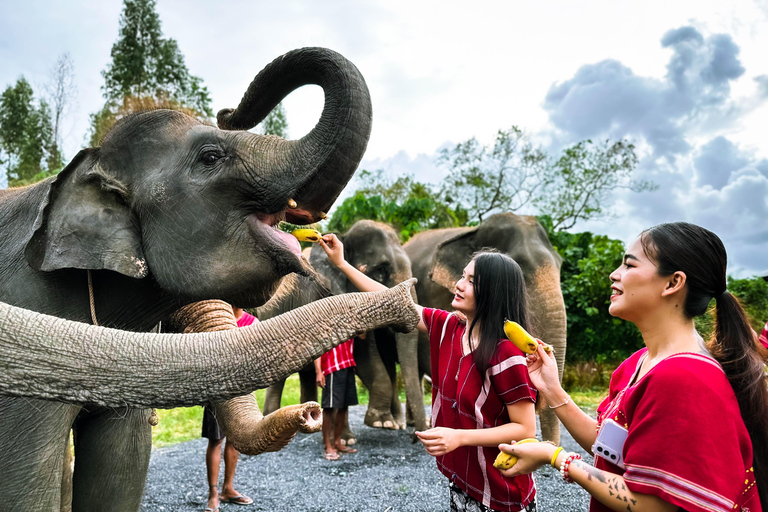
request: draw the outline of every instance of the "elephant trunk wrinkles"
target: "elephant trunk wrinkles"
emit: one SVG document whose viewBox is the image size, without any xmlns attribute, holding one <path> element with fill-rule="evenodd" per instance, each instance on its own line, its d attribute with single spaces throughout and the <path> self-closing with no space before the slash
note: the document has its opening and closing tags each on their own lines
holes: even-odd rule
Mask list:
<svg viewBox="0 0 768 512">
<path fill-rule="evenodd" d="M 0 368 L 0 394 L 61 401 L 78 404 L 96 404 L 111 407 L 152 407 L 169 408 L 221 401 L 262 388 L 292 373 L 331 348 L 359 333 L 386 325 L 394 325 L 402 329 L 412 330 L 420 320 L 409 292 L 416 280 L 409 280 L 393 288 L 377 292 L 351 294 L 326 298 L 269 320 L 246 327 L 210 333 L 182 334 L 133 333 L 68 321 L 0 303 Z M 283 344 L 293 346 L 287 354 Z"/>
<path fill-rule="evenodd" d="M 213 404 L 214 414 L 226 438 L 239 452 L 249 455 L 257 455 L 266 451 L 279 451 L 293 438 L 298 430 L 309 433 L 316 431 L 323 425 L 318 420 L 320 413 L 320 406 L 316 402 L 283 408 L 265 418 L 261 413 L 254 395 L 249 393 L 226 401 Z M 237 328 L 237 323 L 230 305 L 224 301 L 212 300 L 195 303 L 180 309 L 174 316 L 173 321 L 185 334 L 197 332 L 213 332 Z"/>
<path fill-rule="evenodd" d="M 298 141 L 273 141 L 272 162 L 270 174 L 277 177 L 261 176 L 274 184 L 284 184 L 284 190 L 275 191 L 270 211 L 282 211 L 291 195 L 298 203 L 298 208 L 287 211 L 288 221 L 301 224 L 319 221 L 322 212 L 327 212 L 352 176 L 366 149 L 371 129 L 372 108 L 367 86 L 358 69 L 340 54 L 324 48 L 303 48 L 286 53 L 276 59 L 261 71 L 252 82 L 237 108 L 221 110 L 217 116 L 219 128 L 231 130 L 248 130 L 263 120 L 276 105 L 292 91 L 306 84 L 317 84 L 323 88 L 325 95 L 324 108 L 318 123 L 309 134 Z M 296 161 L 306 162 L 302 176 L 297 173 Z M 318 185 L 319 175 L 327 185 Z"/>
</svg>

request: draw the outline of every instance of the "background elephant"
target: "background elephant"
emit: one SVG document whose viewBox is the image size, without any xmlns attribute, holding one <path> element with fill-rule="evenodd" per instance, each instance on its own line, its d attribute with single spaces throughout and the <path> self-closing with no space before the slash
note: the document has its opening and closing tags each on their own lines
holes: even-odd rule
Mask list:
<svg viewBox="0 0 768 512">
<path fill-rule="evenodd" d="M 456 281 L 461 277 L 462 271 L 474 253 L 484 248 L 495 248 L 513 258 L 521 267 L 526 281 L 533 334 L 554 347 L 559 370 L 562 377 L 566 348 L 566 318 L 564 302 L 560 286 L 560 272 L 561 258 L 550 244 L 546 232 L 534 217 L 503 213 L 490 217 L 477 227 L 450 228 L 427 231 L 417 234 L 403 246 L 412 263 L 413 274 L 418 280 L 416 290 L 420 305 L 450 310 Z M 543 439 L 559 442 L 559 423 L 554 413 L 546 408 L 541 411 L 541 428 Z M 429 343 L 426 335 L 420 335 L 420 371 L 429 374 Z"/>
<path fill-rule="evenodd" d="M 298 241 L 275 228 L 281 219 L 301 225 L 321 220 L 352 175 L 365 150 L 370 132 L 371 108 L 367 87 L 358 70 L 346 59 L 330 50 L 310 48 L 290 52 L 272 62 L 254 79 L 237 109 L 218 112 L 219 130 L 175 111 L 159 110 L 132 115 L 118 122 L 99 147 L 81 151 L 58 176 L 32 186 L 0 193 L 0 301 L 58 317 L 131 331 L 148 331 L 186 303 L 215 298 L 247 308 L 265 303 L 284 275 L 308 272 L 300 262 Z M 0 449 L 4 462 L 0 502 L 14 504 L 17 510 L 53 510 L 69 498 L 59 490 L 69 428 L 74 428 L 76 464 L 72 482 L 74 510 L 138 510 L 150 454 L 149 409 L 95 406 L 83 408 L 79 404 L 0 397 Z M 317 126 L 302 139 L 293 141 L 241 131 L 257 125 L 288 93 L 305 84 L 317 84 L 324 88 L 326 102 Z M 226 386 L 228 381 L 211 382 L 200 361 L 198 371 L 187 378 L 198 382 L 197 391 Z M 107 370 L 111 374 L 132 371 L 130 365 Z M 162 393 L 143 405 L 159 405 Z M 160 372 L 158 383 L 168 384 Z"/>
<path fill-rule="evenodd" d="M 423 392 L 418 370 L 418 332 L 396 333 L 390 328 L 383 328 L 367 333 L 366 339 L 355 339 L 354 354 L 357 374 L 369 392 L 369 403 L 364 421 L 367 426 L 399 429 L 404 429 L 406 423 L 397 389 L 396 362 L 400 364 L 402 377 L 405 384 L 407 417 L 419 431 L 428 428 L 423 402 Z M 340 239 L 344 244 L 345 259 L 372 279 L 390 287 L 411 277 L 411 262 L 401 246 L 396 232 L 388 225 L 368 220 L 357 221 Z M 314 245 L 309 252 L 309 260 L 314 269 L 326 278 L 330 293 L 339 294 L 357 291 L 342 273 L 329 262 L 323 248 Z M 309 365 L 300 372 L 302 402 L 317 399 L 314 367 Z M 268 388 L 265 403 L 265 412 L 276 410 L 279 406 L 284 382 L 279 382 Z M 310 299 L 310 293 L 297 302 L 285 301 L 283 306 L 289 308 Z M 259 316 L 265 318 L 276 313 L 259 309 Z"/>
</svg>

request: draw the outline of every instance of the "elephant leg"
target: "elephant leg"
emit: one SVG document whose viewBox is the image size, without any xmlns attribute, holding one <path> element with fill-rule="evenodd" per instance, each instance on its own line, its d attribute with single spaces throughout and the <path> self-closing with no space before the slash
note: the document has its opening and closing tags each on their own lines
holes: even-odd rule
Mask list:
<svg viewBox="0 0 768 512">
<path fill-rule="evenodd" d="M 267 415 L 279 409 L 280 408 L 282 395 L 285 383 L 285 379 L 283 379 L 274 383 L 267 388 L 265 396 L 264 409 L 264 414 Z"/>
<path fill-rule="evenodd" d="M 424 405 L 424 396 L 422 383 L 419 377 L 418 356 L 418 330 L 410 333 L 398 333 L 396 337 L 397 341 L 398 357 L 406 394 L 406 420 L 410 419 L 409 424 L 413 424 L 417 431 L 425 431 L 428 427 Z"/>
<path fill-rule="evenodd" d="M 74 424 L 75 466 L 73 477 L 73 497 L 72 508 L 74 512 L 89 511 L 138 511 L 146 480 L 151 448 L 151 427 L 149 423 L 150 409 L 116 409 L 96 407 L 79 415 Z"/>
<path fill-rule="evenodd" d="M 80 408 L 63 403 L 10 397 L 0 397 L 0 452 L 2 460 L 2 476 L 0 480 L 0 508 L 11 507 L 15 511 L 29 512 L 59 510 L 62 499 L 62 469 L 64 461 L 64 446 L 72 424 Z"/>
<path fill-rule="evenodd" d="M 369 392 L 369 403 L 364 422 L 367 426 L 378 428 L 397 429 L 398 425 L 392 416 L 391 409 L 392 384 L 388 373 L 377 348 L 376 337 L 380 335 L 379 331 L 369 331 L 365 340 L 356 340 L 354 353 L 357 374 Z"/>
<path fill-rule="evenodd" d="M 318 402 L 318 396 L 315 367 L 313 361 L 299 371 L 300 387 L 300 403 L 313 402 Z"/>
</svg>

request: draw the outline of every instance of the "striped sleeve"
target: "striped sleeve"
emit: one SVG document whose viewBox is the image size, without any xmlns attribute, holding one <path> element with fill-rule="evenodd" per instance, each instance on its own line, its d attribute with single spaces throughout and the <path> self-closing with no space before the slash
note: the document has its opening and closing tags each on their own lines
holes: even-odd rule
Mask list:
<svg viewBox="0 0 768 512">
<path fill-rule="evenodd" d="M 524 353 L 507 340 L 503 340 L 498 345 L 497 352 L 492 360 L 493 365 L 489 369 L 491 382 L 496 393 L 505 404 L 509 405 L 522 400 L 529 400 L 535 402 L 537 397 L 537 391 L 530 380 Z"/>
</svg>

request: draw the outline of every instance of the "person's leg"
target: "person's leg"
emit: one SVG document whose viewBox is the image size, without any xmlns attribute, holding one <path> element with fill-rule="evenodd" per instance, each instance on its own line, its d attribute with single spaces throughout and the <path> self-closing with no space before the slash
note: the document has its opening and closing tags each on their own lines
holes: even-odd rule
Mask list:
<svg viewBox="0 0 768 512">
<path fill-rule="evenodd" d="M 217 486 L 221 459 L 221 447 L 224 439 L 215 440 L 210 438 L 206 452 L 206 461 L 207 479 L 209 487 L 208 502 L 207 507 L 212 510 L 216 510 L 219 505 L 219 495 Z"/>
<path fill-rule="evenodd" d="M 329 460 L 337 460 L 339 457 L 337 452 L 332 443 L 331 436 L 334 429 L 334 410 L 330 408 L 323 408 L 323 417 L 322 432 L 325 458 Z"/>
<path fill-rule="evenodd" d="M 253 501 L 250 497 L 244 496 L 234 489 L 233 482 L 235 471 L 239 456 L 239 452 L 227 441 L 224 448 L 224 466 L 225 464 L 224 480 L 221 493 L 221 502 L 235 503 L 243 505 L 252 503 Z"/>
<path fill-rule="evenodd" d="M 356 453 L 357 450 L 348 446 L 341 442 L 341 435 L 345 425 L 348 415 L 348 407 L 344 407 L 336 410 L 336 421 L 334 435 L 335 442 L 334 446 L 336 450 L 345 453 Z"/>
</svg>

